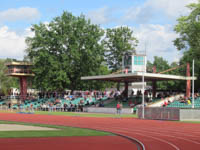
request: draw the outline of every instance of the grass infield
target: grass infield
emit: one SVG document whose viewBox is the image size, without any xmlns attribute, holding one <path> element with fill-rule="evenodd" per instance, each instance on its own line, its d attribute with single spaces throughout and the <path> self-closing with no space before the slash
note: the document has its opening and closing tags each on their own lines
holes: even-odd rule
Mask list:
<svg viewBox="0 0 200 150">
<path fill-rule="evenodd" d="M 73 116 L 88 117 L 107 117 L 114 118 L 118 117 L 125 118 L 137 118 L 137 115 L 135 114 L 123 114 L 119 115 L 115 114 L 110 114 L 94 113 L 87 113 L 71 112 L 56 112 L 40 111 L 36 111 L 35 114 L 39 114 L 50 115 L 60 115 Z"/>
<path fill-rule="evenodd" d="M 50 115 L 57 115 L 72 116 L 88 117 L 100 117 L 117 118 L 119 117 L 124 118 L 137 118 L 137 114 L 123 114 L 119 115 L 115 114 L 110 114 L 96 113 L 76 112 L 57 112 L 41 111 L 35 111 L 34 114 Z M 1 110 L 0 112 L 3 113 L 15 113 L 18 111 L 3 111 Z"/>
<path fill-rule="evenodd" d="M 0 138 L 19 138 L 36 137 L 55 137 L 72 136 L 103 136 L 114 135 L 112 134 L 107 132 L 103 132 L 94 130 L 85 129 L 70 127 L 62 126 L 38 124 L 25 123 L 17 122 L 4 121 L 0 121 L 0 124 L 11 124 L 26 125 L 33 126 L 46 127 L 59 129 L 60 130 L 50 131 L 0 131 Z"/>
<path fill-rule="evenodd" d="M 200 124 L 200 121 L 181 121 L 179 122 L 186 123 L 191 123 Z"/>
</svg>

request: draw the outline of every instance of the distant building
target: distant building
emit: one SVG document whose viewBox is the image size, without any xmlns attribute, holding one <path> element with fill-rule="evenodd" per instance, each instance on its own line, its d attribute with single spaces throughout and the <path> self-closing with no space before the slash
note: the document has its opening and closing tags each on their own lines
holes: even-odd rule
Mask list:
<svg viewBox="0 0 200 150">
<path fill-rule="evenodd" d="M 147 61 L 146 54 L 140 53 L 127 52 L 127 54 L 126 52 L 122 59 L 122 67 L 123 73 L 133 73 L 142 72 L 146 72 L 146 67 Z"/>
<path fill-rule="evenodd" d="M 123 56 L 122 63 L 122 67 L 123 73 L 128 74 L 126 73 L 130 73 L 145 72 L 146 74 L 146 70 L 147 58 L 145 53 L 129 52 L 128 52 Z M 129 85 L 132 89 L 136 94 L 137 90 L 142 90 L 143 85 L 142 82 L 134 82 L 136 83 L 131 83 L 131 86 L 129 83 Z M 146 86 L 146 81 L 144 84 L 145 88 Z"/>
</svg>

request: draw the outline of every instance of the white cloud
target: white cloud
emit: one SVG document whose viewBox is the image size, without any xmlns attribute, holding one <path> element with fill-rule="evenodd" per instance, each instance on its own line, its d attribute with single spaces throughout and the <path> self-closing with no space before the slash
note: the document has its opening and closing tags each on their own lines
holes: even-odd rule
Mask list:
<svg viewBox="0 0 200 150">
<path fill-rule="evenodd" d="M 93 10 L 88 12 L 87 17 L 90 18 L 93 23 L 98 24 L 117 23 L 123 23 L 127 22 L 132 23 L 136 23 L 143 24 L 152 21 L 156 22 L 158 20 L 163 20 L 164 17 L 166 21 L 168 19 L 174 21 L 179 17 L 182 15 L 187 15 L 190 11 L 186 6 L 191 3 L 195 3 L 199 0 L 146 0 L 145 2 L 140 4 L 141 5 L 134 6 L 130 6 L 130 7 L 125 9 L 125 10 L 116 9 L 107 7 L 97 8 L 99 9 Z"/>
<path fill-rule="evenodd" d="M 138 51 L 145 51 L 145 49 L 146 49 L 148 60 L 152 61 L 154 56 L 157 56 L 162 57 L 170 62 L 170 63 L 174 61 L 178 61 L 182 55 L 181 54 L 176 48 L 173 44 L 173 40 L 178 36 L 174 31 L 173 33 L 172 27 L 169 25 L 156 25 L 150 24 L 148 25 L 141 25 L 137 28 L 133 28 L 134 32 L 136 36 L 139 41 L 139 44 L 137 48 Z"/>
<path fill-rule="evenodd" d="M 153 15 L 152 8 L 151 10 L 149 5 L 146 4 L 148 3 L 144 3 L 144 5 L 136 7 L 134 6 L 129 8 L 125 11 L 125 15 L 122 17 L 122 21 L 135 22 L 140 23 L 144 23 L 148 22 L 152 17 Z"/>
<path fill-rule="evenodd" d="M 173 21 L 177 19 L 176 18 L 182 15 L 186 15 L 190 10 L 185 6 L 191 3 L 197 2 L 197 0 L 147 0 L 143 5 L 135 6 L 129 8 L 125 11 L 125 15 L 123 16 L 122 20 L 126 22 L 135 22 L 143 24 L 143 23 L 147 23 L 149 20 L 154 19 L 156 19 L 153 17 L 159 17 L 159 15 L 163 17 L 167 17 L 173 20 Z M 167 16 L 163 16 L 163 14 L 165 15 Z"/>
<path fill-rule="evenodd" d="M 6 26 L 2 26 L 4 27 L 0 27 L 0 58 L 13 58 L 22 60 L 24 55 L 24 51 L 26 47 L 25 40 L 26 37 L 29 36 L 33 36 L 33 33 L 28 28 L 26 29 L 25 30 L 23 34 L 20 34 L 20 35 L 13 31 L 10 31 L 8 27 Z"/>
<path fill-rule="evenodd" d="M 0 14 L 0 22 L 9 21 L 20 21 L 18 20 L 23 21 L 21 20 L 26 21 L 31 21 L 39 18 L 40 16 L 40 15 L 39 11 L 35 8 L 26 7 L 22 7 L 17 9 L 12 8 L 5 11 L 1 11 Z"/>
<path fill-rule="evenodd" d="M 88 12 L 87 16 L 90 20 L 91 18 L 92 23 L 99 24 L 105 24 L 111 21 L 112 20 L 111 15 L 112 17 L 112 10 L 107 7 L 102 7 L 104 8 L 101 8 L 91 11 Z"/>
<path fill-rule="evenodd" d="M 148 60 L 153 61 L 153 57 L 156 56 L 162 56 L 162 57 L 170 62 L 177 61 L 182 57 L 182 52 L 178 51 L 174 45 L 173 42 L 178 36 L 173 30 L 173 24 L 169 25 L 153 24 L 147 23 L 150 21 L 156 22 L 157 18 L 159 23 L 160 21 L 159 20 L 162 16 L 162 18 L 170 19 L 174 21 L 179 17 L 182 15 L 187 15 L 190 11 L 189 9 L 184 6 L 188 5 L 188 4 L 197 2 L 199 0 L 148 0 L 142 5 L 136 6 L 128 8 L 122 19 L 126 22 L 134 22 L 139 23 L 139 27 L 133 27 L 134 32 L 136 36 L 139 41 L 139 46 L 138 44 L 137 50 L 142 51 L 147 50 L 147 54 Z"/>
<path fill-rule="evenodd" d="M 172 17 L 179 17 L 180 15 L 184 15 L 189 12 L 189 9 L 185 7 L 188 5 L 188 4 L 197 2 L 199 0 L 148 0 L 147 3 L 147 5 L 151 6 L 153 8 L 158 10 L 162 10 L 167 16 Z"/>
</svg>

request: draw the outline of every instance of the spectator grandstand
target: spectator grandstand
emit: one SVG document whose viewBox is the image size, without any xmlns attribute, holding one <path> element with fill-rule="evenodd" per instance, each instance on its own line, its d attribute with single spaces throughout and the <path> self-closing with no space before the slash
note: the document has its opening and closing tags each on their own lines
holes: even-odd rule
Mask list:
<svg viewBox="0 0 200 150">
<path fill-rule="evenodd" d="M 192 108 L 192 104 L 191 99 L 193 98 L 187 98 L 189 99 L 183 98 L 182 99 L 176 100 L 171 103 L 167 104 L 167 107 L 171 107 L 184 108 Z M 200 108 L 200 97 L 196 97 L 194 100 L 194 108 Z"/>
<path fill-rule="evenodd" d="M 63 93 L 39 93 L 37 97 L 39 98 L 34 98 L 23 100 L 25 101 L 18 100 L 18 102 L 14 104 L 12 104 L 11 108 L 14 109 L 23 110 L 27 110 L 31 108 L 32 108 L 35 110 L 40 110 L 45 111 L 49 110 L 56 111 L 83 111 L 82 107 L 87 106 L 94 105 L 98 105 L 104 101 L 108 98 L 105 92 L 95 91 L 91 92 L 87 91 L 75 91 L 72 96 L 71 94 L 66 95 Z M 5 98 L 0 100 L 0 105 L 3 106 L 8 106 L 8 105 L 10 102 L 10 97 L 4 98 Z"/>
<path fill-rule="evenodd" d="M 66 111 L 81 112 L 85 110 L 84 107 L 99 107 L 112 108 L 116 108 L 116 106 L 119 101 L 123 104 L 123 108 L 132 108 L 135 113 L 138 107 L 136 106 L 141 106 L 142 102 L 142 96 L 139 91 L 136 95 L 131 94 L 128 99 L 124 97 L 122 92 L 115 90 L 111 91 L 73 91 L 75 92 L 68 91 L 64 93 L 55 93 L 57 92 L 49 93 L 43 93 L 41 92 L 36 95 L 28 95 L 26 100 L 22 101 L 18 99 L 17 103 L 13 103 L 9 107 L 10 102 L 8 99 L 14 97 L 1 97 L 4 98 L 0 100 L 0 108 L 9 109 L 14 109 L 18 111 L 31 111 L 29 110 L 36 111 Z M 188 108 L 192 108 L 191 99 L 187 99 L 179 96 L 179 97 L 175 96 L 175 93 L 165 92 L 157 92 L 157 97 L 152 98 L 150 92 L 146 92 L 145 98 L 145 105 L 149 107 L 169 107 Z M 195 94 L 195 108 L 200 108 L 200 98 L 198 94 Z M 14 98 L 19 98 L 19 96 L 15 96 Z M 159 103 L 160 105 L 152 106 Z M 175 98 L 172 100 L 173 96 Z"/>
</svg>

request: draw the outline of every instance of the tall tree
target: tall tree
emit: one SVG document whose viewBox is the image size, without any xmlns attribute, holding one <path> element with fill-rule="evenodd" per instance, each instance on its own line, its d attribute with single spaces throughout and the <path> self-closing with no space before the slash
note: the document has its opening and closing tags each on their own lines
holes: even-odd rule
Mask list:
<svg viewBox="0 0 200 150">
<path fill-rule="evenodd" d="M 147 60 L 147 64 L 146 69 L 147 67 L 147 72 L 153 73 L 153 66 L 154 68 L 153 63 L 150 62 L 152 61 Z"/>
<path fill-rule="evenodd" d="M 166 70 L 170 68 L 170 67 L 167 60 L 164 60 L 162 57 L 154 56 L 154 60 L 153 63 L 152 63 L 148 61 L 147 64 L 147 71 L 153 72 L 153 66 L 157 67 L 156 68 L 156 72 L 161 72 Z M 156 83 L 158 89 L 162 90 L 166 90 L 168 86 L 168 82 L 166 81 L 161 81 Z M 151 83 L 150 84 L 151 86 Z"/>
<path fill-rule="evenodd" d="M 170 68 L 169 67 L 168 61 L 163 59 L 163 57 L 154 56 L 154 59 L 153 66 L 156 66 L 156 72 L 161 72 L 166 70 Z"/>
<path fill-rule="evenodd" d="M 149 60 L 147 63 L 147 71 L 149 72 L 153 72 L 153 66 L 156 66 L 157 72 L 161 72 L 166 70 L 167 72 L 164 72 L 164 74 L 179 75 L 185 76 L 186 72 L 186 67 L 184 64 L 182 67 L 182 63 L 173 62 L 170 64 L 165 60 L 161 57 L 156 56 L 155 55 L 154 60 L 152 64 Z M 158 89 L 164 90 L 168 89 L 169 90 L 178 90 L 180 91 L 185 89 L 185 81 L 180 81 L 174 80 L 176 81 L 163 81 L 157 82 L 157 85 Z M 168 71 L 167 70 L 169 69 L 173 69 Z M 151 84 L 152 83 L 148 84 L 151 85 Z"/>
<path fill-rule="evenodd" d="M 91 24 L 90 20 L 85 19 L 83 15 L 77 17 L 68 12 L 64 12 L 61 16 L 54 18 L 49 24 L 45 24 L 41 23 L 38 25 L 33 25 L 32 30 L 35 34 L 34 37 L 30 37 L 26 39 L 27 45 L 28 45 L 27 52 L 27 56 L 33 61 L 34 65 L 35 81 L 36 87 L 41 88 L 48 91 L 55 90 L 64 90 L 66 87 L 72 90 L 79 89 L 83 89 L 85 84 L 80 79 L 81 76 L 93 75 L 97 73 L 99 69 L 104 58 L 104 49 L 101 43 L 102 36 L 104 35 L 104 32 L 99 26 Z"/>
<path fill-rule="evenodd" d="M 179 36 L 175 41 L 174 39 L 174 44 L 177 48 L 178 50 L 182 50 L 183 52 L 183 56 L 181 59 L 180 63 L 183 63 L 181 64 L 188 62 L 191 64 L 192 64 L 192 60 L 195 59 L 195 73 L 198 77 L 199 79 L 200 71 L 200 59 L 199 61 L 200 53 L 200 0 L 198 0 L 198 2 L 197 3 L 193 3 L 187 6 L 191 11 L 189 15 L 178 18 L 178 23 L 175 27 L 174 29 L 179 35 Z M 200 84 L 195 84 L 196 89 L 197 88 L 200 88 Z M 199 80 L 196 81 L 199 82 Z"/>
<path fill-rule="evenodd" d="M 138 40 L 133 36 L 133 32 L 130 28 L 126 27 L 119 27 L 117 28 L 107 29 L 106 32 L 106 36 L 104 40 L 105 47 L 106 51 L 106 57 L 107 63 L 112 72 L 115 72 L 122 68 L 122 57 L 125 53 L 126 52 L 130 50 L 135 51 L 135 47 L 137 46 Z"/>
</svg>

